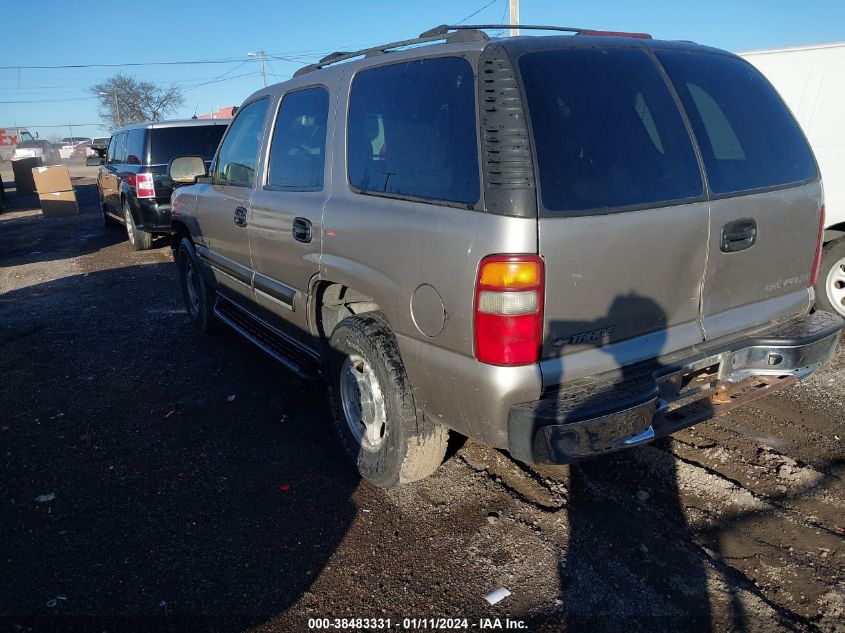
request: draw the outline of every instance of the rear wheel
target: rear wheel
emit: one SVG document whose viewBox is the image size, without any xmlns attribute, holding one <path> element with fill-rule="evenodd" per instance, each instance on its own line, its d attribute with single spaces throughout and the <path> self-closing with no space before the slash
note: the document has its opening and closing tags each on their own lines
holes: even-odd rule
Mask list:
<svg viewBox="0 0 845 633">
<path fill-rule="evenodd" d="M 327 382 L 333 421 L 344 449 L 356 465 L 362 477 L 381 487 L 391 487 L 421 479 L 431 474 L 443 460 L 448 442 L 448 428 L 426 417 L 416 406 L 395 339 L 386 322 L 377 314 L 363 314 L 346 318 L 338 324 L 331 336 L 327 362 Z"/>
<path fill-rule="evenodd" d="M 845 237 L 830 242 L 824 247 L 818 279 L 815 289 L 816 297 L 816 306 L 820 309 L 830 311 L 845 316 Z"/>
<path fill-rule="evenodd" d="M 124 200 L 123 204 L 124 222 L 129 242 L 135 251 L 147 250 L 151 248 L 152 242 L 152 234 L 137 229 L 131 212 L 128 200 Z"/>
</svg>

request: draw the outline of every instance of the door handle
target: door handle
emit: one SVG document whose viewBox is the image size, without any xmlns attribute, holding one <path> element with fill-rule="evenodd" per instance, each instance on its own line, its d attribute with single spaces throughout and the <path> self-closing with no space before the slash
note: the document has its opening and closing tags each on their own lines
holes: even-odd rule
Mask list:
<svg viewBox="0 0 845 633">
<path fill-rule="evenodd" d="M 301 217 L 297 217 L 293 219 L 292 232 L 293 238 L 297 241 L 305 243 L 310 243 L 312 239 L 312 224 L 308 219 Z"/>
<path fill-rule="evenodd" d="M 247 227 L 247 210 L 243 207 L 236 207 L 234 214 L 234 224 L 239 227 Z"/>
<path fill-rule="evenodd" d="M 738 252 L 752 247 L 756 242 L 758 232 L 756 220 L 750 218 L 736 220 L 728 223 L 723 226 L 721 233 L 720 248 L 722 252 Z"/>
</svg>

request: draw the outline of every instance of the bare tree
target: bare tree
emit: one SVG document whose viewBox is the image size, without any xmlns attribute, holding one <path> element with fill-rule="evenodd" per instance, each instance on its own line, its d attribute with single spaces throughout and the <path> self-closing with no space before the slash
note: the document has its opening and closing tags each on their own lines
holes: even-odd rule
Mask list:
<svg viewBox="0 0 845 633">
<path fill-rule="evenodd" d="M 162 87 L 150 82 L 138 80 L 134 77 L 118 74 L 90 87 L 90 91 L 100 99 L 101 110 L 99 115 L 114 128 L 129 123 L 160 119 L 182 105 L 184 100 L 181 92 L 177 86 Z"/>
</svg>

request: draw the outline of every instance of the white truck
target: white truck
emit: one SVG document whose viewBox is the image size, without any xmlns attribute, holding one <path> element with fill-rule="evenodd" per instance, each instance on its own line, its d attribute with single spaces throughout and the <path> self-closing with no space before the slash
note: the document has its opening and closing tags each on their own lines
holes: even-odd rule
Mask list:
<svg viewBox="0 0 845 633">
<path fill-rule="evenodd" d="M 16 145 L 21 142 L 35 140 L 35 138 L 25 128 L 12 126 L 10 127 L 0 127 L 0 161 L 7 161 L 12 158 Z"/>
<path fill-rule="evenodd" d="M 825 229 L 825 242 L 822 254 L 822 264 L 815 287 L 817 305 L 822 309 L 845 315 L 845 42 L 832 43 L 738 53 L 761 71 L 776 88 L 792 111 L 811 144 L 822 174 L 826 210 Z"/>
</svg>

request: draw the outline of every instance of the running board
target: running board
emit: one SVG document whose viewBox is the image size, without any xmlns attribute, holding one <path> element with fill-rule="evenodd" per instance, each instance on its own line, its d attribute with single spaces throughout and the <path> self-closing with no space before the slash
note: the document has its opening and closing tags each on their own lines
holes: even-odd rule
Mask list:
<svg viewBox="0 0 845 633">
<path fill-rule="evenodd" d="M 321 378 L 321 363 L 316 355 L 301 344 L 223 296 L 218 295 L 213 312 L 219 319 L 283 365 L 304 379 L 315 380 Z"/>
</svg>

